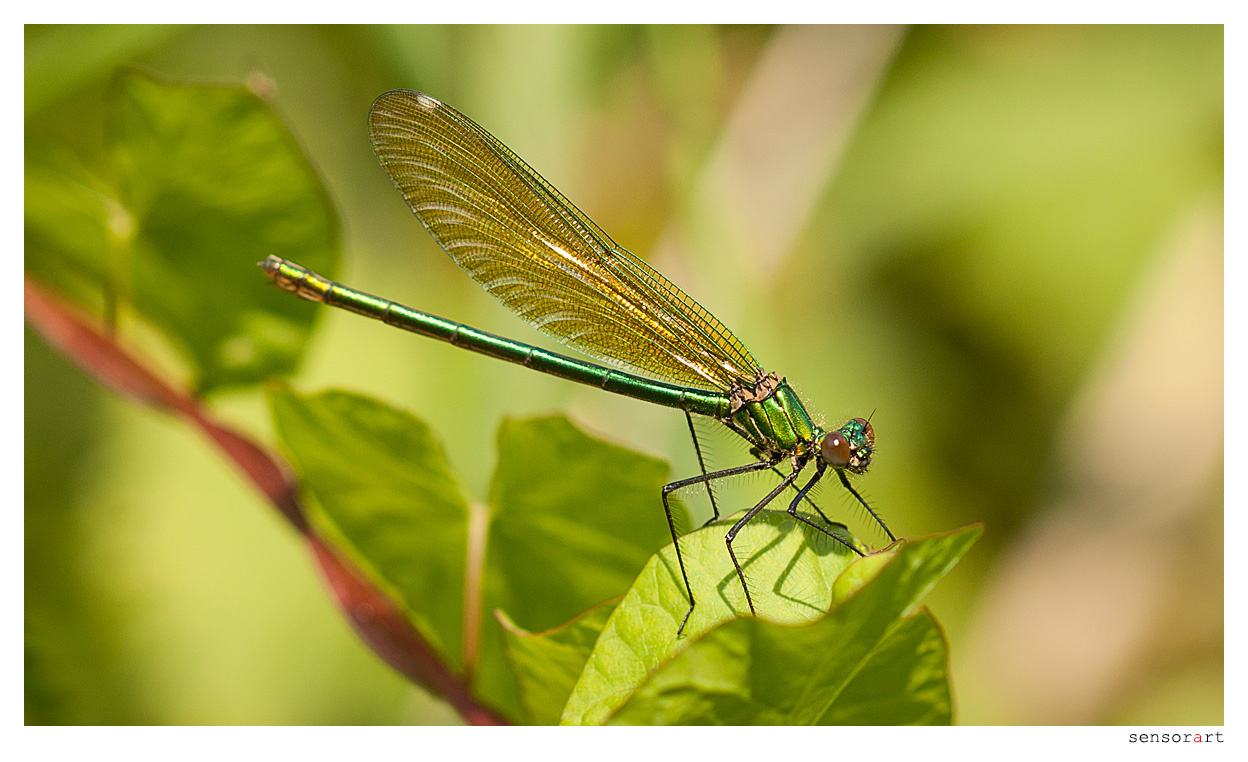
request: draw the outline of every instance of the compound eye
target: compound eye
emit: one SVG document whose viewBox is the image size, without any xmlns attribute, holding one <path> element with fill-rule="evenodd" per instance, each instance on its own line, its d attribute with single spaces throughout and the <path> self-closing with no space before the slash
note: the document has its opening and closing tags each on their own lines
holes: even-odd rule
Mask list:
<svg viewBox="0 0 1248 762">
<path fill-rule="evenodd" d="M 851 448 L 849 442 L 844 433 L 838 430 L 827 433 L 822 440 L 820 447 L 822 457 L 827 464 L 838 469 L 846 468 L 851 460 Z"/>
</svg>

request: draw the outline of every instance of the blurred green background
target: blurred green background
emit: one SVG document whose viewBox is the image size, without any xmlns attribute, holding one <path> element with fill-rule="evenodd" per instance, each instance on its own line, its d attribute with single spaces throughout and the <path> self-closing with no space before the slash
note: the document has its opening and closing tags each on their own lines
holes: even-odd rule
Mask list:
<svg viewBox="0 0 1248 762">
<path fill-rule="evenodd" d="M 105 92 L 118 67 L 131 64 L 174 78 L 248 83 L 270 97 L 326 183 L 343 219 L 345 263 L 340 281 L 488 330 L 551 347 L 487 296 L 427 236 L 373 158 L 364 122 L 371 99 L 394 87 L 423 89 L 473 117 L 531 164 L 624 246 L 655 264 L 731 327 L 762 363 L 786 375 L 828 424 L 873 412 L 880 453 L 860 488 L 903 537 L 984 521 L 984 539 L 928 601 L 950 636 L 958 722 L 969 724 L 1223 723 L 1223 33 L 1221 27 L 474 27 L 26 27 L 25 134 L 65 144 L 88 162 L 102 150 Z M 27 331 L 25 345 L 25 702 L 27 723 L 453 723 L 445 705 L 403 681 L 359 643 L 326 597 L 299 540 L 194 430 L 103 391 Z M 443 437 L 455 471 L 484 500 L 499 419 L 563 409 L 589 430 L 670 461 L 676 476 L 697 470 L 681 415 L 511 367 L 336 311 L 323 316 L 295 385 L 306 390 L 340 386 L 384 398 L 421 416 Z M 210 402 L 225 420 L 271 444 L 269 417 L 256 388 L 215 394 Z M 872 542 L 880 541 L 837 488 L 821 499 Z M 725 440 L 716 443 L 715 466 L 741 463 L 745 454 Z"/>
</svg>

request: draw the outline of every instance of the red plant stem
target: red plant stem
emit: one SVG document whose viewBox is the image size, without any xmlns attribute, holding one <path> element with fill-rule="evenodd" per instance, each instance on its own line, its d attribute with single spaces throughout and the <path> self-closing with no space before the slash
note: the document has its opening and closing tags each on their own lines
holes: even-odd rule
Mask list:
<svg viewBox="0 0 1248 762">
<path fill-rule="evenodd" d="M 360 571 L 334 553 L 310 525 L 298 497 L 298 485 L 289 466 L 242 434 L 213 420 L 196 398 L 173 388 L 120 347 L 116 340 L 94 327 L 67 304 L 27 277 L 24 290 L 26 320 L 47 342 L 97 380 L 121 394 L 183 417 L 204 433 L 305 539 L 338 605 L 362 639 L 390 666 L 420 685 L 446 699 L 470 725 L 508 724 L 501 716 L 479 703 L 472 695 L 464 679 L 445 664 L 425 638 L 408 621 L 400 607 L 380 593 Z"/>
</svg>

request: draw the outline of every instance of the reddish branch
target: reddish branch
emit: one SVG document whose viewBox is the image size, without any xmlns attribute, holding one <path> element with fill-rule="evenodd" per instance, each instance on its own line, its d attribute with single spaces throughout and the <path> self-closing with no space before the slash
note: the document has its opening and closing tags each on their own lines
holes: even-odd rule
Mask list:
<svg viewBox="0 0 1248 762">
<path fill-rule="evenodd" d="M 25 278 L 25 312 L 27 321 L 47 342 L 97 380 L 124 395 L 183 417 L 208 436 L 240 471 L 304 537 L 336 601 L 362 639 L 388 664 L 415 682 L 445 698 L 469 724 L 477 725 L 505 724 L 505 720 L 473 698 L 462 676 L 451 670 L 393 602 L 377 591 L 356 568 L 333 552 L 309 525 L 298 496 L 298 485 L 287 465 L 241 434 L 214 421 L 197 398 L 173 388 L 122 349 L 114 338 L 106 335 L 41 286 Z"/>
</svg>

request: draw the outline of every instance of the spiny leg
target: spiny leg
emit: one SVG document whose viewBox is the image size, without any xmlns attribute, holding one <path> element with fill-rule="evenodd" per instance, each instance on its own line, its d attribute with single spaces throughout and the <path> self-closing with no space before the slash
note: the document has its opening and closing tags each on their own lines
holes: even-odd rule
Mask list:
<svg viewBox="0 0 1248 762">
<path fill-rule="evenodd" d="M 842 470 L 836 470 L 842 484 L 867 511 L 883 530 L 889 538 L 891 542 L 895 542 L 896 538 L 888 528 L 884 522 L 854 488 L 853 488 Z"/>
<path fill-rule="evenodd" d="M 826 516 L 817 504 L 814 503 L 812 499 L 805 494 L 806 490 L 800 490 L 798 500 L 803 499 L 829 524 L 837 524 Z M 776 467 L 772 467 L 772 471 L 783 478 L 784 474 Z M 792 487 L 796 490 L 796 486 Z"/>
<path fill-rule="evenodd" d="M 860 556 L 864 555 L 857 547 L 827 529 L 816 524 L 804 516 L 797 513 L 797 507 L 806 495 L 822 477 L 826 469 L 826 464 L 821 460 L 817 465 L 815 473 L 808 483 L 799 490 L 797 495 L 790 504 L 788 512 L 791 516 L 839 542 Z"/>
<path fill-rule="evenodd" d="M 680 549 L 677 533 L 668 499 L 670 493 L 688 486 L 772 467 L 780 459 L 757 462 L 672 482 L 662 487 L 662 499 L 681 573 L 690 602 L 690 606 L 677 632 L 677 637 L 681 635 L 694 608 L 695 602 Z M 740 566 L 737 571 L 740 575 Z M 731 556 L 731 544 L 729 550 Z"/>
<path fill-rule="evenodd" d="M 801 472 L 801 465 L 795 467 L 792 473 L 784 478 L 784 480 L 757 504 L 744 515 L 729 531 L 725 537 L 728 552 L 736 570 L 752 614 L 756 616 L 756 611 L 748 589 L 742 568 L 732 548 L 732 542 L 741 528 L 758 514 L 769 503 L 779 494 L 791 486 Z"/>
<path fill-rule="evenodd" d="M 696 432 L 691 415 L 688 411 L 685 411 L 688 427 L 693 443 L 702 476 L 707 476 L 707 471 Z M 715 498 L 713 492 L 712 482 L 708 481 L 706 485 L 709 498 L 713 512 L 713 517 L 703 524 L 703 527 L 718 520 L 720 516 Z"/>
</svg>

